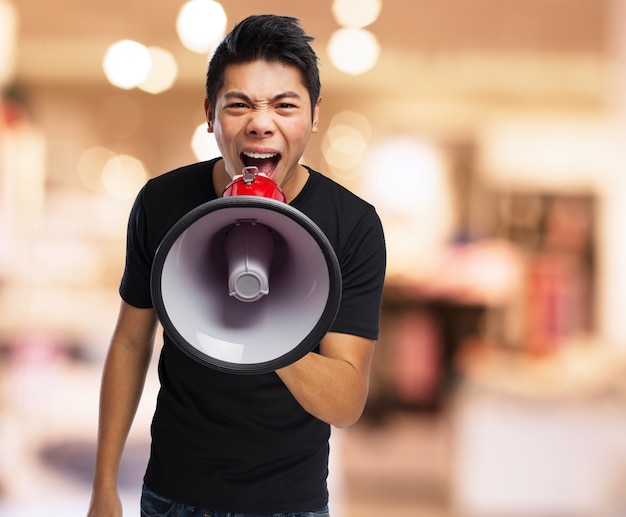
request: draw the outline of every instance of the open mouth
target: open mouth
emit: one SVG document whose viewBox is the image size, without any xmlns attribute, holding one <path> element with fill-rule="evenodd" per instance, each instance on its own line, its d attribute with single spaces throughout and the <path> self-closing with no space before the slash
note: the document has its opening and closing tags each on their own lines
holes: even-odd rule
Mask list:
<svg viewBox="0 0 626 517">
<path fill-rule="evenodd" d="M 259 173 L 263 174 L 271 178 L 277 165 L 280 161 L 281 155 L 277 153 L 268 153 L 244 152 L 241 155 L 241 159 L 245 166 L 248 167 L 252 166 L 257 167 Z"/>
</svg>

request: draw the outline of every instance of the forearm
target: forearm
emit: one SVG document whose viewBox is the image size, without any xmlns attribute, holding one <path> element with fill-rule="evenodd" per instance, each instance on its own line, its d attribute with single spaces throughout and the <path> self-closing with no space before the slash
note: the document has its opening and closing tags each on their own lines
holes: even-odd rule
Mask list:
<svg viewBox="0 0 626 517">
<path fill-rule="evenodd" d="M 144 351 L 131 350 L 117 343 L 112 343 L 104 368 L 100 397 L 100 405 L 98 435 L 98 445 L 94 483 L 94 488 L 101 487 L 114 486 L 117 482 L 118 467 L 122 453 L 142 392 L 150 356 Z"/>
<path fill-rule="evenodd" d="M 151 313 L 142 313 L 139 320 L 128 317 L 128 313 L 137 313 L 138 310 L 126 307 L 122 309 L 120 321 L 112 339 L 105 363 L 101 384 L 98 435 L 98 445 L 94 478 L 94 490 L 114 489 L 117 483 L 118 469 L 124 446 L 142 394 L 145 379 L 151 356 L 154 333 Z"/>
<path fill-rule="evenodd" d="M 320 354 L 310 353 L 298 361 L 276 372 L 296 399 L 305 410 L 317 418 L 337 427 L 346 427 L 356 422 L 363 412 L 369 389 L 369 372 L 374 343 L 365 339 L 344 335 L 331 335 L 323 342 Z"/>
</svg>

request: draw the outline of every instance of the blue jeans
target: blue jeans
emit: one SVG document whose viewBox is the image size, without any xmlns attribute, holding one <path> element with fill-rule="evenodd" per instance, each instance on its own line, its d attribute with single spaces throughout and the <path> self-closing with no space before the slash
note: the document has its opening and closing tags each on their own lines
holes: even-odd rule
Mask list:
<svg viewBox="0 0 626 517">
<path fill-rule="evenodd" d="M 192 507 L 166 498 L 159 495 L 152 491 L 144 485 L 142 488 L 141 503 L 141 517 L 330 517 L 328 506 L 322 508 L 314 511 L 307 512 L 264 514 L 247 514 L 231 512 L 221 512 Z"/>
</svg>

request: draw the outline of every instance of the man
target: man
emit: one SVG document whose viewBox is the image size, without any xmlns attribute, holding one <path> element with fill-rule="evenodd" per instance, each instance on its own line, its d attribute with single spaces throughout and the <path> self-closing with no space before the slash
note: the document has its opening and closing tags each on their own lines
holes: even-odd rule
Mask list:
<svg viewBox="0 0 626 517">
<path fill-rule="evenodd" d="M 151 265 L 158 246 L 168 229 L 194 207 L 219 197 L 228 183 L 246 166 L 253 165 L 279 183 L 288 203 L 310 217 L 328 237 L 338 257 L 342 275 L 342 299 L 337 318 L 317 349 L 290 365 L 268 374 L 238 375 L 214 370 L 192 360 L 165 336 L 159 364 L 161 388 L 153 421 L 151 455 L 145 476 L 141 503 L 143 516 L 186 515 L 328 515 L 327 478 L 330 426 L 349 426 L 360 417 L 366 401 L 372 355 L 377 334 L 385 266 L 385 249 L 381 225 L 373 207 L 322 175 L 299 163 L 312 134 L 318 131 L 320 85 L 317 58 L 297 20 L 273 15 L 252 16 L 239 23 L 217 48 L 207 71 L 205 108 L 209 133 L 214 132 L 222 157 L 184 167 L 150 180 L 137 197 L 129 222 L 126 266 L 120 288 L 121 308 L 104 369 L 101 392 L 98 452 L 89 517 L 122 515 L 116 484 L 121 454 L 141 393 L 152 350 L 156 324 L 149 286 Z"/>
</svg>

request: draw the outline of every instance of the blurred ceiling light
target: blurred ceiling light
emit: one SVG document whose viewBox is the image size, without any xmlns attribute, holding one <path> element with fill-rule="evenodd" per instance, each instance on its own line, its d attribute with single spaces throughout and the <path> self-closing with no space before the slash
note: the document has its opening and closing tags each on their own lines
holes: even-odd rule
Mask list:
<svg viewBox="0 0 626 517">
<path fill-rule="evenodd" d="M 362 28 L 374 22 L 378 17 L 380 13 L 382 5 L 381 0 L 334 0 L 332 7 L 332 12 L 335 19 L 339 24 L 345 27 Z"/>
<path fill-rule="evenodd" d="M 227 21 L 227 17 L 221 4 L 212 0 L 190 0 L 181 7 L 177 20 L 176 26 L 177 32 L 182 43 L 186 48 L 194 52 L 201 53 L 208 53 L 223 36 L 225 32 Z"/>
<path fill-rule="evenodd" d="M 359 165 L 363 159 L 367 144 L 362 134 L 356 129 L 348 125 L 338 124 L 330 127 L 326 133 L 323 144 L 322 149 L 325 158 L 329 165 L 341 169 L 350 169 Z"/>
<path fill-rule="evenodd" d="M 339 125 L 341 124 L 351 126 L 360 132 L 365 140 L 368 141 L 371 137 L 372 130 L 368 118 L 364 115 L 358 112 L 350 110 L 344 110 L 337 113 L 331 118 L 330 125 Z"/>
<path fill-rule="evenodd" d="M 448 195 L 448 186 L 446 180 L 446 171 L 440 154 L 434 146 L 427 142 L 408 137 L 401 137 L 382 142 L 371 149 L 366 158 L 363 187 L 376 206 L 386 213 L 400 215 L 424 211 L 429 212 L 437 205 Z"/>
<path fill-rule="evenodd" d="M 115 86 L 124 89 L 131 89 L 137 86 L 143 82 L 149 74 L 152 63 L 150 53 L 145 46 L 137 42 L 129 40 L 122 40 L 110 46 L 105 55 L 103 63 L 103 67 L 108 80 Z"/>
<path fill-rule="evenodd" d="M 192 151 L 198 160 L 203 161 L 211 159 L 222 155 L 220 152 L 213 134 L 207 132 L 207 126 L 206 122 L 199 125 L 194 132 L 191 144 Z"/>
<path fill-rule="evenodd" d="M 388 251 L 388 274 L 415 279 L 429 279 L 439 262 L 441 251 L 449 240 L 454 229 L 454 207 L 447 164 L 437 147 L 430 142 L 409 136 L 401 136 L 387 139 L 372 147 L 365 158 L 360 193 L 376 207 L 384 226 Z"/>
<path fill-rule="evenodd" d="M 0 87 L 9 83 L 13 79 L 15 64 L 15 52 L 18 17 L 16 10 L 12 4 L 4 0 L 0 0 Z"/>
<path fill-rule="evenodd" d="M 167 50 L 157 47 L 147 47 L 151 58 L 151 66 L 147 77 L 137 86 L 142 90 L 154 94 L 161 93 L 171 88 L 175 81 L 178 75 L 178 67 L 175 59 L 172 53 Z"/>
<path fill-rule="evenodd" d="M 124 200 L 132 199 L 144 184 L 147 178 L 145 169 L 141 161 L 129 155 L 116 155 L 108 160 L 105 164 L 102 170 L 102 184 L 106 192 L 115 199 Z"/>
<path fill-rule="evenodd" d="M 585 119 L 536 117 L 529 116 L 525 118 L 495 121 L 482 130 L 480 137 L 481 144 L 478 158 L 481 174 L 491 182 L 517 186 L 519 188 L 569 189 L 576 190 L 601 187 L 606 184 L 605 172 L 613 170 L 614 164 L 621 162 L 612 139 L 611 127 L 602 119 Z"/>
<path fill-rule="evenodd" d="M 99 192 L 103 191 L 102 172 L 108 161 L 115 157 L 115 153 L 111 150 L 100 146 L 96 146 L 85 150 L 80 155 L 77 165 L 77 173 L 83 185 L 92 190 Z"/>
<path fill-rule="evenodd" d="M 334 174 L 345 180 L 351 178 L 356 175 L 350 172 L 361 164 L 364 158 L 371 132 L 371 128 L 366 117 L 354 111 L 346 110 L 334 115 L 326 132 L 322 144 L 322 150 L 325 160 L 333 169 Z"/>
<path fill-rule="evenodd" d="M 369 70 L 374 67 L 378 59 L 380 52 L 380 47 L 374 35 L 370 32 L 364 29 L 350 28 L 343 28 L 334 32 L 331 36 L 327 48 L 331 61 L 335 67 L 344 72 L 353 75 L 359 75 Z"/>
</svg>

